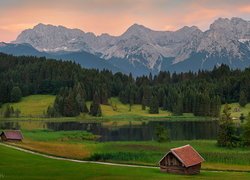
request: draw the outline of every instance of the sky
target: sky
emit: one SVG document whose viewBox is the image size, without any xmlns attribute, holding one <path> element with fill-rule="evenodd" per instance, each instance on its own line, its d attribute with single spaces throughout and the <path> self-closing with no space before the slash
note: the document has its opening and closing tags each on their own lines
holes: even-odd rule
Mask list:
<svg viewBox="0 0 250 180">
<path fill-rule="evenodd" d="M 235 17 L 239 17 L 250 21 L 250 0 L 163 0 L 0 0 L 0 41 L 9 42 L 16 39 L 17 36 L 21 31 L 32 27 L 39 23 L 58 25 L 62 25 L 71 28 L 78 28 L 86 32 L 92 32 L 98 35 L 105 33 L 112 35 L 121 35 L 130 26 L 135 23 L 143 25 L 154 30 L 176 30 L 181 28 L 184 26 L 197 26 L 203 31 L 208 29 L 210 24 L 216 19 L 220 17 L 228 18 Z"/>
</svg>

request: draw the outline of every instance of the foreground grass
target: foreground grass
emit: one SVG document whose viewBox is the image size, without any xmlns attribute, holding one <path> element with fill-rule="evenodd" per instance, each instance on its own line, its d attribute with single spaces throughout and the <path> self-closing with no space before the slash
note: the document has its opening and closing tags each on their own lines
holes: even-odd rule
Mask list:
<svg viewBox="0 0 250 180">
<path fill-rule="evenodd" d="M 177 175 L 162 173 L 157 169 L 149 169 L 129 167 L 119 167 L 113 166 L 83 163 L 78 163 L 49 159 L 42 157 L 34 155 L 29 154 L 5 147 L 0 146 L 0 159 L 1 157 L 0 166 L 0 177 L 3 179 L 26 179 L 24 180 L 33 179 L 75 179 L 100 179 L 104 180 L 121 179 L 144 179 L 164 179 L 168 178 L 175 179 L 187 179 L 185 178 L 199 179 L 250 179 L 250 173 L 228 172 L 214 172 L 202 171 L 201 174 L 193 176 L 187 176 Z"/>
</svg>

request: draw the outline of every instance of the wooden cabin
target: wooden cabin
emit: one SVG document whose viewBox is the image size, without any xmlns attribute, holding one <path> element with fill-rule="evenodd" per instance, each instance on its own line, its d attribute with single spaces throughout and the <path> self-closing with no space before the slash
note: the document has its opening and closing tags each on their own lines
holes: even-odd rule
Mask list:
<svg viewBox="0 0 250 180">
<path fill-rule="evenodd" d="M 181 174 L 199 174 L 200 172 L 201 164 L 204 160 L 201 156 L 193 147 L 189 145 L 187 145 L 180 147 L 171 149 L 159 162 L 160 170 L 163 172 Z"/>
<path fill-rule="evenodd" d="M 22 141 L 23 137 L 22 133 L 20 132 L 22 131 L 16 130 L 4 130 L 6 131 L 2 131 L 2 133 L 0 135 L 2 141 Z"/>
</svg>

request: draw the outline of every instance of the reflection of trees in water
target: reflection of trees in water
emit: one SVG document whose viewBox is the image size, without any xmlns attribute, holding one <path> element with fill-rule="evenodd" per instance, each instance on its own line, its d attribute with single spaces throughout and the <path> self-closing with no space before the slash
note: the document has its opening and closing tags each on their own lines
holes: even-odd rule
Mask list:
<svg viewBox="0 0 250 180">
<path fill-rule="evenodd" d="M 165 122 L 154 122 L 156 121 L 149 122 L 148 126 L 155 128 L 159 125 L 165 127 L 169 130 L 170 139 L 173 140 L 182 140 L 201 139 L 215 139 L 217 138 L 218 130 L 218 121 L 210 120 L 206 120 L 208 121 L 175 121 L 169 122 L 171 121 Z"/>
<path fill-rule="evenodd" d="M 164 127 L 168 129 L 169 135 L 171 140 L 180 140 L 203 139 L 216 139 L 218 132 L 218 121 L 207 120 L 207 121 L 201 120 L 203 121 L 149 121 L 148 123 L 142 122 L 144 123 L 138 124 L 129 123 L 126 125 L 120 126 L 116 123 L 111 124 L 111 126 L 105 126 L 99 122 L 95 122 L 91 123 L 87 122 L 47 122 L 43 125 L 44 127 L 54 131 L 60 131 L 81 130 L 90 132 L 96 135 L 101 135 L 100 141 L 128 141 L 151 140 L 155 139 L 155 128 L 159 125 Z M 20 126 L 18 122 L 10 122 L 6 121 L 0 123 L 0 129 L 20 129 Z M 29 123 L 35 123 L 34 121 Z"/>
<path fill-rule="evenodd" d="M 158 121 L 160 122 L 155 121 L 151 121 L 148 123 L 143 123 L 140 125 L 134 125 L 131 123 L 125 126 L 119 126 L 115 123 L 108 127 L 103 126 L 102 123 L 96 123 L 74 122 L 50 122 L 46 124 L 48 128 L 56 131 L 63 130 L 82 130 L 90 132 L 96 135 L 101 135 L 100 141 L 122 141 L 151 140 L 155 139 L 155 135 L 154 130 L 158 125 L 162 126 L 168 129 L 169 135 L 171 140 L 180 140 L 203 139 L 216 139 L 218 132 L 218 122 L 211 120 L 209 121 L 175 121 L 169 122 Z"/>
</svg>

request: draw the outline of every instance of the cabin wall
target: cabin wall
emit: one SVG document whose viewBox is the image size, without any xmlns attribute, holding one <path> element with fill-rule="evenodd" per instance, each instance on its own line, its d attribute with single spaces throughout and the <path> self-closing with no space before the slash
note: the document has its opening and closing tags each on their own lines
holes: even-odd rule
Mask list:
<svg viewBox="0 0 250 180">
<path fill-rule="evenodd" d="M 201 163 L 198 164 L 190 167 L 186 168 L 180 160 L 175 157 L 172 153 L 168 153 L 160 162 L 160 168 L 162 172 L 172 173 L 179 174 L 196 174 L 200 173 Z"/>
<path fill-rule="evenodd" d="M 160 165 L 167 166 L 182 166 L 182 163 L 171 153 L 168 154 L 168 155 L 164 157 L 164 158 L 160 163 Z"/>
<path fill-rule="evenodd" d="M 187 168 L 183 166 L 162 166 L 161 164 L 160 169 L 163 172 L 171 173 L 180 174 L 187 174 L 191 175 L 194 174 L 198 174 L 200 173 L 201 163 L 196 165 L 195 165 Z"/>
</svg>

